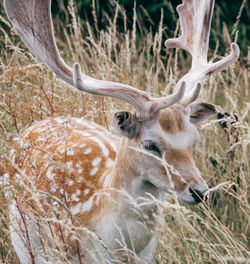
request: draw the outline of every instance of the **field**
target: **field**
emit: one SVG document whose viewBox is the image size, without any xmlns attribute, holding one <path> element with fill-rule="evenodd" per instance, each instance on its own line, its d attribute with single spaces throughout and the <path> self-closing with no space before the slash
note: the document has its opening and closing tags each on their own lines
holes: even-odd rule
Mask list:
<svg viewBox="0 0 250 264">
<path fill-rule="evenodd" d="M 217 105 L 222 113 L 227 112 L 232 114 L 226 120 L 228 127 L 223 129 L 216 116 L 198 126 L 201 138 L 196 151 L 196 162 L 204 178 L 212 189 L 208 203 L 195 206 L 188 206 L 181 204 L 172 196 L 164 205 L 155 200 L 160 212 L 159 220 L 161 224 L 157 233 L 159 244 L 155 257 L 155 264 L 175 263 L 250 263 L 249 240 L 249 218 L 250 212 L 248 191 L 249 187 L 249 92 L 249 72 L 250 58 L 246 40 L 248 34 L 238 34 L 238 28 L 241 22 L 241 9 L 233 28 L 229 31 L 219 16 L 219 8 L 216 4 L 211 37 L 211 48 L 209 52 L 209 61 L 216 61 L 229 52 L 231 41 L 239 42 L 241 50 L 240 60 L 223 72 L 211 77 L 204 83 L 201 98 Z M 0 3 L 1 16 L 0 41 L 0 175 L 0 263 L 19 263 L 10 242 L 9 233 L 8 204 L 15 191 L 15 186 L 10 185 L 4 176 L 9 153 L 14 138 L 36 121 L 42 120 L 48 117 L 67 116 L 82 117 L 95 122 L 114 132 L 112 124 L 112 115 L 117 109 L 121 110 L 130 109 L 128 105 L 114 99 L 95 96 L 80 92 L 66 84 L 29 53 L 20 39 L 13 30 L 4 12 L 2 3 Z M 80 62 L 85 73 L 96 78 L 129 84 L 146 91 L 155 97 L 170 94 L 181 76 L 188 71 L 191 61 L 190 56 L 182 50 L 168 49 L 164 47 L 164 40 L 180 33 L 176 13 L 172 12 L 172 19 L 178 26 L 171 32 L 166 30 L 167 20 L 162 17 L 157 32 L 152 32 L 149 27 L 144 27 L 144 21 L 134 12 L 132 26 L 127 26 L 126 12 L 118 5 L 113 5 L 114 13 L 113 17 L 106 16 L 106 29 L 99 30 L 97 23 L 82 23 L 77 14 L 73 1 L 69 1 L 63 23 L 58 16 L 54 21 L 57 44 L 62 56 L 70 66 L 76 61 Z M 242 1 L 242 9 L 246 6 L 246 1 Z M 170 1 L 167 7 L 172 11 Z"/>
</svg>

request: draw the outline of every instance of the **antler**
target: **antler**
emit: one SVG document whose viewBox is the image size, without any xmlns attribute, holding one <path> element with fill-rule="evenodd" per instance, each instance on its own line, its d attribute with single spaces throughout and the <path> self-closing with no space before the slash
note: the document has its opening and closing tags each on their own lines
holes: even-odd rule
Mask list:
<svg viewBox="0 0 250 264">
<path fill-rule="evenodd" d="M 115 97 L 128 103 L 136 109 L 137 117 L 141 120 L 151 118 L 156 112 L 177 102 L 183 97 L 185 89 L 185 83 L 182 83 L 177 91 L 171 95 L 163 98 L 152 98 L 144 92 L 128 85 L 114 82 L 103 81 L 95 79 L 83 74 L 79 64 L 75 62 L 73 69 L 65 64 L 58 51 L 55 41 L 51 16 L 51 0 L 4 0 L 5 9 L 9 19 L 27 47 L 39 60 L 46 64 L 60 77 L 65 81 L 83 91 L 93 94 Z"/>
<path fill-rule="evenodd" d="M 207 63 L 207 56 L 211 23 L 214 5 L 214 0 L 183 0 L 183 3 L 176 8 L 179 15 L 182 35 L 178 38 L 166 40 L 165 45 L 169 48 L 180 48 L 189 52 L 192 57 L 192 66 L 190 71 L 180 79 L 176 87 L 178 87 L 184 80 L 186 83 L 186 93 L 180 102 L 186 105 L 192 101 L 197 99 L 198 95 L 199 95 L 200 85 L 196 86 L 198 82 L 201 82 L 209 76 L 225 69 L 237 60 L 239 56 L 239 46 L 235 43 L 231 43 L 231 52 L 228 56 L 217 62 L 213 63 Z"/>
</svg>

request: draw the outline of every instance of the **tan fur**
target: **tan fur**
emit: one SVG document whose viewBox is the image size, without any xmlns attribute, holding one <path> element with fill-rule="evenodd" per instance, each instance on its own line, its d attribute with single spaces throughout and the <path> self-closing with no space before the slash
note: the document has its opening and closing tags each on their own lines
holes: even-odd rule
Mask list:
<svg viewBox="0 0 250 264">
<path fill-rule="evenodd" d="M 70 210 L 80 203 L 84 203 L 94 196 L 91 209 L 83 213 L 79 212 L 73 215 L 77 218 L 77 222 L 86 224 L 90 227 L 96 224 L 100 210 L 104 210 L 108 205 L 105 196 L 98 197 L 98 191 L 111 188 L 113 184 L 118 184 L 111 180 L 109 184 L 104 185 L 105 180 L 108 175 L 112 175 L 113 167 L 107 167 L 107 162 L 115 160 L 116 153 L 108 143 L 109 140 L 118 146 L 119 138 L 96 126 L 94 130 L 78 123 L 74 119 L 70 119 L 60 124 L 54 118 L 45 122 L 35 124 L 21 135 L 14 143 L 11 157 L 13 169 L 9 171 L 11 183 L 16 185 L 24 181 L 28 188 L 20 188 L 20 192 L 16 194 L 18 204 L 23 212 L 29 214 L 30 210 L 37 215 L 50 217 L 53 212 L 53 199 L 48 200 L 44 208 L 34 208 L 35 204 L 30 199 L 33 195 L 27 191 L 36 189 L 45 192 L 50 196 L 60 200 Z M 101 147 L 90 137 L 100 137 L 97 133 L 98 129 L 108 140 L 102 140 L 102 142 L 109 152 L 107 158 L 102 152 Z M 71 222 L 70 215 L 63 210 L 62 215 L 57 215 L 57 219 L 64 219 L 65 222 Z M 101 159 L 98 165 L 94 166 L 92 163 L 97 156 Z M 55 229 L 54 233 L 58 235 L 60 229 L 59 225 L 53 224 Z M 89 137 L 74 132 L 80 130 L 89 134 Z M 73 245 L 69 237 L 65 237 L 64 240 L 69 245 Z M 91 152 L 87 153 L 89 148 L 91 148 Z M 85 189 L 89 192 L 84 193 Z M 92 176 L 90 172 L 94 172 Z"/>
</svg>

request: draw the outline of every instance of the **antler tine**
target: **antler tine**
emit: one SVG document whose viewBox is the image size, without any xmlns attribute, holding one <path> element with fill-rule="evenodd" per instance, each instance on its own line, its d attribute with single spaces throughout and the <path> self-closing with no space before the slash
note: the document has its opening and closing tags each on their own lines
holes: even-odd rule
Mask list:
<svg viewBox="0 0 250 264">
<path fill-rule="evenodd" d="M 185 96 L 185 100 L 182 100 L 182 105 L 187 106 L 193 102 L 197 99 L 200 93 L 201 89 L 201 87 L 202 87 L 200 82 L 198 82 L 195 89 L 194 88 L 194 92 L 192 92 L 189 96 Z"/>
<path fill-rule="evenodd" d="M 38 59 L 47 65 L 60 77 L 69 84 L 74 85 L 80 90 L 93 94 L 115 97 L 128 103 L 136 109 L 137 117 L 141 120 L 149 119 L 158 111 L 175 103 L 181 99 L 184 94 L 184 88 L 182 84 L 173 95 L 162 98 L 152 98 L 144 92 L 137 89 L 131 86 L 119 83 L 98 80 L 85 75 L 81 71 L 79 63 L 74 63 L 74 69 L 65 64 L 58 51 L 55 41 L 51 16 L 51 0 L 4 0 L 5 9 L 9 19 L 27 47 Z"/>
<path fill-rule="evenodd" d="M 179 48 L 184 49 L 190 53 L 193 58 L 192 65 L 199 63 L 197 62 L 207 63 L 207 56 L 209 37 L 212 16 L 214 4 L 214 0 L 203 1 L 197 0 L 183 0 L 183 3 L 176 8 L 180 18 L 180 22 L 182 33 L 180 37 L 176 39 L 169 39 L 164 43 L 170 48 Z"/>
<path fill-rule="evenodd" d="M 209 76 L 225 69 L 237 60 L 239 56 L 239 46 L 235 43 L 231 43 L 231 53 L 221 60 L 215 63 L 207 63 L 207 56 L 211 23 L 214 5 L 214 0 L 183 0 L 183 3 L 176 8 L 179 15 L 182 33 L 180 37 L 175 39 L 170 39 L 165 42 L 166 47 L 171 48 L 180 48 L 189 52 L 192 57 L 192 66 L 190 71 L 180 79 L 176 87 L 179 87 L 184 80 L 187 84 L 186 93 L 180 102 L 187 102 L 187 98 L 191 98 L 193 93 L 195 92 L 197 82 L 201 82 Z"/>
</svg>

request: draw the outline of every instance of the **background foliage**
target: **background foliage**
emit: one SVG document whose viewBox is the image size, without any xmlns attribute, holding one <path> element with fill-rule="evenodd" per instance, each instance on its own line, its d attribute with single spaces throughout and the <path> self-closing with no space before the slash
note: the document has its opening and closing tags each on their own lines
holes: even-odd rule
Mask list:
<svg viewBox="0 0 250 264">
<path fill-rule="evenodd" d="M 145 25 L 146 30 L 138 26 L 139 31 L 137 31 L 138 34 L 142 34 L 146 32 L 150 29 L 154 32 L 157 32 L 161 17 L 161 12 L 163 9 L 164 24 L 166 24 L 165 32 L 170 35 L 175 28 L 176 24 L 177 15 L 175 12 L 177 5 L 181 4 L 182 0 L 173 0 L 169 1 L 165 0 L 136 0 L 138 1 L 124 0 L 114 1 L 98 0 L 94 1 L 90 0 L 76 0 L 75 3 L 79 12 L 78 14 L 83 22 L 88 21 L 94 24 L 93 11 L 93 7 L 96 13 L 98 28 L 103 30 L 107 25 L 107 16 L 111 18 L 114 14 L 114 6 L 118 3 L 125 10 L 127 18 L 128 26 L 131 30 L 133 22 L 133 8 L 136 6 L 137 15 L 141 21 L 144 21 L 143 27 Z M 233 0 L 230 1 L 226 0 L 216 0 L 216 10 L 213 18 L 212 29 L 217 33 L 214 37 L 216 38 L 223 34 L 223 25 L 226 25 L 228 30 L 231 34 L 232 39 L 241 39 L 239 44 L 242 52 L 246 55 L 247 47 L 250 43 L 250 24 L 249 20 L 250 14 L 250 6 L 249 1 L 243 0 L 245 1 Z M 52 1 L 52 11 L 55 17 L 59 17 L 65 21 L 65 8 L 67 4 L 67 0 L 61 1 Z M 124 30 L 122 17 L 118 17 L 118 31 L 122 32 Z M 237 26 L 237 33 L 235 30 L 235 23 L 239 14 L 240 13 L 240 22 Z M 212 37 L 211 42 L 214 46 L 214 40 Z M 240 11 L 242 4 L 245 7 Z"/>
</svg>

